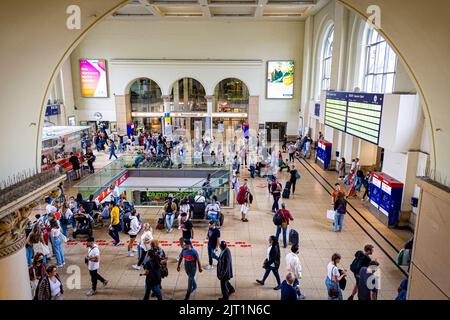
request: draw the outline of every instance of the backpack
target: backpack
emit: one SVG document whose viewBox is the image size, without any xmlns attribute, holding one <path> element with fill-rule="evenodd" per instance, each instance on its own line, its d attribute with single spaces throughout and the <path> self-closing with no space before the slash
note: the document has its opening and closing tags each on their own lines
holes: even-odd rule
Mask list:
<svg viewBox="0 0 450 320">
<path fill-rule="evenodd" d="M 237 197 L 237 203 L 241 205 L 245 203 L 245 200 L 247 192 L 247 188 L 243 186 L 239 188 L 239 191 Z"/>
<path fill-rule="evenodd" d="M 252 204 L 253 200 L 253 196 L 250 192 L 248 193 L 249 199 L 249 203 Z"/>
<path fill-rule="evenodd" d="M 282 214 L 278 212 L 273 216 L 273 221 L 274 225 L 279 226 L 283 223 L 284 219 Z"/>
<path fill-rule="evenodd" d="M 355 254 L 355 258 L 351 264 L 350 266 L 350 270 L 357 275 L 362 267 L 362 264 L 364 256 L 365 256 L 363 252 L 363 251 L 358 250 Z"/>
</svg>

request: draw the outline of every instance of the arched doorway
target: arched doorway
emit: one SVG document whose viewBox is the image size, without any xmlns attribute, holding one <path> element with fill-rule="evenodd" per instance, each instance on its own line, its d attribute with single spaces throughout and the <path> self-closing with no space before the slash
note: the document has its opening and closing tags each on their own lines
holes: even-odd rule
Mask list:
<svg viewBox="0 0 450 320">
<path fill-rule="evenodd" d="M 162 126 L 161 119 L 161 115 L 164 111 L 163 101 L 161 88 L 159 86 L 156 82 L 148 78 L 138 78 L 131 84 L 129 92 L 130 96 L 131 116 L 132 123 L 135 123 L 136 128 L 142 128 L 149 131 L 156 131 L 161 132 Z"/>
</svg>

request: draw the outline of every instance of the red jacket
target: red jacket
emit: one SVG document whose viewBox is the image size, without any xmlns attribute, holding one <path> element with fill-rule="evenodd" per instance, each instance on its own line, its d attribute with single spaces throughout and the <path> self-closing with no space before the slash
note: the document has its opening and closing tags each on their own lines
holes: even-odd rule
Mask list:
<svg viewBox="0 0 450 320">
<path fill-rule="evenodd" d="M 283 216 L 283 222 L 286 222 L 289 226 L 289 221 L 293 221 L 294 219 L 289 211 L 290 210 L 284 209 L 279 209 L 278 212 L 279 213 Z"/>
</svg>

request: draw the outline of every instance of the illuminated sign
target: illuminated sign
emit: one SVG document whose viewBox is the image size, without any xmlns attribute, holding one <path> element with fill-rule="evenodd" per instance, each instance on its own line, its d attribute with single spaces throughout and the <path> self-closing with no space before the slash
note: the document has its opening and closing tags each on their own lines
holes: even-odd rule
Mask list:
<svg viewBox="0 0 450 320">
<path fill-rule="evenodd" d="M 97 97 L 104 98 L 108 97 L 107 82 L 106 59 L 82 59 L 79 63 L 79 68 L 81 85 L 81 89 L 82 97 Z"/>
<path fill-rule="evenodd" d="M 267 95 L 267 99 L 293 99 L 294 83 L 294 61 L 268 61 L 267 66 L 267 86 L 266 91 Z"/>
</svg>

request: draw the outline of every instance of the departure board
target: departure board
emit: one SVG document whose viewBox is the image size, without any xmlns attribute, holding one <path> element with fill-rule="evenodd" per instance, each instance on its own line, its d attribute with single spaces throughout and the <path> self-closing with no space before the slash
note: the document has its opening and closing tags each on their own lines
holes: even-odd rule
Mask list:
<svg viewBox="0 0 450 320">
<path fill-rule="evenodd" d="M 329 126 L 339 130 L 345 132 L 346 128 L 347 107 L 348 93 L 343 92 L 339 92 L 327 91 L 326 95 L 325 110 L 325 124 Z"/>
<path fill-rule="evenodd" d="M 352 135 L 367 141 L 378 145 L 380 131 L 382 111 L 384 98 L 384 94 L 354 93 L 348 93 L 347 115 L 346 128 L 346 132 Z"/>
</svg>

